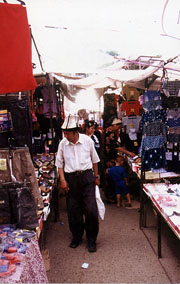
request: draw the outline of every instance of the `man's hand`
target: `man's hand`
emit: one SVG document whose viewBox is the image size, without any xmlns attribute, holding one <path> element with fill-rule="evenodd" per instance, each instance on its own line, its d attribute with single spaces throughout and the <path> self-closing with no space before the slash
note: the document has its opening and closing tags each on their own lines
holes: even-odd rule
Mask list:
<svg viewBox="0 0 180 284">
<path fill-rule="evenodd" d="M 96 177 L 95 182 L 96 185 L 100 186 L 100 181 L 99 177 Z"/>
<path fill-rule="evenodd" d="M 65 179 L 61 179 L 63 180 L 60 180 L 60 188 L 64 189 L 65 192 L 68 192 L 69 188 L 67 181 Z"/>
</svg>

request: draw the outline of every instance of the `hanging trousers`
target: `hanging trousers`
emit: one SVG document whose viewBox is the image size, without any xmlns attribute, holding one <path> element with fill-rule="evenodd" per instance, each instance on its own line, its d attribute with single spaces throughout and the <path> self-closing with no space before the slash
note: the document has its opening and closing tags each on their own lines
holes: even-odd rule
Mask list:
<svg viewBox="0 0 180 284">
<path fill-rule="evenodd" d="M 88 241 L 96 241 L 99 229 L 98 212 L 97 205 L 95 197 L 95 178 L 93 174 L 92 170 L 87 170 L 83 172 L 65 173 L 65 177 L 69 185 L 69 189 L 67 199 L 67 206 L 69 227 L 73 237 L 78 240 L 81 240 L 83 236 L 84 230 L 86 231 L 86 236 Z M 85 220 L 84 218 L 85 215 Z"/>
</svg>

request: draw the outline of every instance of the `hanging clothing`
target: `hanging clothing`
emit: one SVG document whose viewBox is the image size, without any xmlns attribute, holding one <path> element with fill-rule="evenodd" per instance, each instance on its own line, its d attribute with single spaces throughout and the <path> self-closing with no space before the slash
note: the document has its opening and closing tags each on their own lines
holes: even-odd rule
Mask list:
<svg viewBox="0 0 180 284">
<path fill-rule="evenodd" d="M 56 92 L 53 86 L 49 87 L 45 87 L 41 89 L 42 97 L 43 95 L 43 113 L 46 118 L 50 118 L 52 113 L 52 117 L 56 117 L 58 113 L 58 102 Z"/>
<path fill-rule="evenodd" d="M 141 170 L 149 170 L 156 169 L 165 168 L 167 164 L 166 162 L 165 155 L 165 150 L 162 148 L 156 148 L 152 149 L 149 149 L 144 151 L 143 156 L 141 167 Z"/>
<path fill-rule="evenodd" d="M 179 134 L 177 133 L 169 133 L 168 132 L 167 137 L 168 142 L 177 143 L 180 141 L 180 132 Z"/>
<path fill-rule="evenodd" d="M 34 77 L 32 71 L 31 44 L 30 32 L 27 15 L 26 8 L 19 4 L 0 3 L 0 63 L 0 94 L 11 93 L 21 91 L 26 91 L 31 89 L 35 89 L 37 85 Z"/>
<path fill-rule="evenodd" d="M 158 121 L 166 124 L 166 122 L 167 114 L 165 109 L 161 109 L 157 110 L 153 110 L 143 113 L 142 116 L 139 126 L 139 129 L 142 133 L 143 129 L 143 125 L 147 122 L 148 123 L 152 122 L 156 122 Z"/>
<path fill-rule="evenodd" d="M 137 101 L 138 101 L 140 92 L 139 92 L 137 88 L 126 85 L 122 87 L 122 93 L 126 98 L 128 101 L 132 99 L 132 98 Z"/>
<path fill-rule="evenodd" d="M 179 92 L 180 86 L 180 81 L 176 80 L 174 81 L 169 81 L 165 82 L 164 87 L 163 85 L 163 90 L 164 88 L 167 92 L 168 90 L 169 95 L 172 96 L 177 96 Z"/>
<path fill-rule="evenodd" d="M 180 97 L 174 96 L 167 97 L 165 94 L 161 94 L 162 101 L 165 108 L 169 108 L 170 109 L 180 107 Z"/>
<path fill-rule="evenodd" d="M 121 111 L 124 111 L 126 114 L 126 116 L 135 115 L 139 115 L 140 113 L 141 108 L 142 110 L 142 106 L 141 106 L 139 101 L 135 101 L 131 100 L 133 101 L 126 101 L 122 102 L 121 107 Z"/>
<path fill-rule="evenodd" d="M 29 148 L 30 153 L 32 153 L 32 118 L 29 109 L 29 103 L 28 98 L 24 96 L 23 95 L 21 99 L 19 99 L 18 95 L 16 95 L 10 94 L 12 95 L 5 95 L 7 96 L 1 95 L 0 98 L 0 108 L 3 109 L 7 109 L 10 114 L 12 122 L 12 130 L 6 132 L 0 133 L 0 148 L 3 148 L 8 146 L 8 140 L 9 138 L 13 138 L 13 146 L 16 147 L 21 147 L 28 146 Z"/>
<path fill-rule="evenodd" d="M 129 133 L 131 123 L 132 125 L 133 123 L 133 125 L 137 133 L 139 129 L 139 125 L 141 118 L 141 116 L 126 116 L 122 118 L 122 126 L 126 126 L 126 133 Z"/>
<path fill-rule="evenodd" d="M 132 141 L 137 140 L 137 136 L 136 129 L 134 128 L 130 128 L 129 132 L 129 136 L 130 140 L 134 140 Z"/>
<path fill-rule="evenodd" d="M 172 151 L 174 152 L 166 152 L 166 156 L 167 164 L 168 171 L 172 171 L 178 173 L 180 172 L 180 152 L 176 152 Z"/>
<path fill-rule="evenodd" d="M 143 125 L 143 129 L 142 134 L 144 135 L 151 136 L 155 136 L 164 135 L 162 136 L 166 137 L 166 134 L 167 130 L 165 124 L 163 124 L 159 121 L 155 122 L 146 123 Z"/>
<path fill-rule="evenodd" d="M 145 92 L 144 91 L 143 100 L 144 103 L 153 101 L 160 100 L 161 96 L 160 92 L 159 91 L 149 90 Z"/>
<path fill-rule="evenodd" d="M 143 157 L 144 151 L 147 150 L 152 149 L 156 149 L 157 147 L 157 149 L 161 148 L 165 149 L 165 141 L 163 136 L 159 135 L 160 136 L 144 136 L 142 137 L 141 150 L 140 148 L 141 157 Z"/>
<path fill-rule="evenodd" d="M 174 119 L 172 118 L 176 119 L 180 118 L 180 108 L 176 108 L 174 109 L 168 109 L 167 112 L 167 119 Z"/>
<path fill-rule="evenodd" d="M 162 100 L 156 100 L 152 101 L 148 101 L 143 103 L 143 105 L 142 105 L 144 110 L 146 111 L 157 110 L 162 108 Z"/>
</svg>

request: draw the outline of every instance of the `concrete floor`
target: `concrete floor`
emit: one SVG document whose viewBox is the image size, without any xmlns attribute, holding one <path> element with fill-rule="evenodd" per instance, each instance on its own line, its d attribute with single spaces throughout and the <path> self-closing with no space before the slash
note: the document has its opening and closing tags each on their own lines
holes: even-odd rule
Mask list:
<svg viewBox="0 0 180 284">
<path fill-rule="evenodd" d="M 46 247 L 49 251 L 50 259 L 50 269 L 47 273 L 48 278 L 50 283 L 180 283 L 180 242 L 165 223 L 162 227 L 162 257 L 160 260 L 157 256 L 156 220 L 150 207 L 148 215 L 148 227 L 141 231 L 139 228 L 139 203 L 133 199 L 133 208 L 128 208 L 122 207 L 117 209 L 115 204 L 106 204 L 106 213 L 104 221 L 100 220 L 100 229 L 97 242 L 97 253 L 88 253 L 85 235 L 81 245 L 75 249 L 70 248 L 69 244 L 71 240 L 71 235 L 69 231 L 66 211 L 65 198 L 61 196 L 60 201 L 60 221 L 56 222 L 49 222 L 49 227 L 46 242 Z M 90 264 L 86 269 L 81 267 L 84 262 Z"/>
</svg>

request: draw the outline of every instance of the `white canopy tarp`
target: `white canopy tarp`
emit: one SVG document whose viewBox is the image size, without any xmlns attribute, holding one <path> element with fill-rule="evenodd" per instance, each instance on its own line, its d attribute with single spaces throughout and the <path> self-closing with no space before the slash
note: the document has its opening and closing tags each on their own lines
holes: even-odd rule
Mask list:
<svg viewBox="0 0 180 284">
<path fill-rule="evenodd" d="M 134 1 L 130 0 L 113 0 L 109 1 L 103 0 L 94 1 L 90 0 L 78 0 L 74 1 L 70 0 L 33 0 L 26 1 L 29 23 L 40 54 L 45 72 L 64 73 L 95 73 L 100 71 L 108 64 L 113 63 L 113 58 L 108 52 L 113 51 L 117 52 L 122 57 L 127 58 L 133 55 L 149 55 L 154 56 L 159 55 L 165 61 L 179 53 L 179 40 L 175 39 L 179 36 L 179 0 L 171 0 L 167 1 L 163 0 L 138 0 Z M 33 45 L 33 61 L 37 66 L 33 74 L 37 74 L 42 71 L 40 67 L 36 52 Z M 165 7 L 165 2 L 168 3 Z M 163 34 L 165 30 L 166 35 Z"/>
<path fill-rule="evenodd" d="M 161 61 L 154 66 L 150 66 L 143 70 L 124 70 L 120 67 L 115 70 L 114 57 L 109 54 L 114 51 L 126 59 L 132 56 L 159 56 L 165 63 L 171 57 L 178 55 L 179 51 L 179 40 L 177 40 L 179 33 L 179 0 L 166 1 L 166 7 L 164 0 L 138 0 L 134 1 L 130 0 L 113 0 L 109 1 L 101 0 L 97 1 L 87 0 L 78 0 L 74 1 L 70 0 L 32 0 L 27 3 L 27 8 L 29 23 L 39 52 L 41 56 L 42 64 L 46 73 L 52 73 L 55 78 L 61 82 L 65 92 L 73 102 L 80 89 L 92 87 L 96 89 L 101 89 L 109 87 L 115 88 L 119 88 L 123 83 L 142 88 L 145 87 L 144 80 L 152 76 L 156 73 L 161 79 L 163 67 Z M 68 79 L 61 74 L 72 74 L 75 73 L 91 73 L 92 75 L 82 79 Z M 34 45 L 32 45 L 33 49 L 33 62 L 38 66 L 34 71 L 34 75 L 42 72 Z M 168 63 L 164 68 L 172 67 L 173 70 L 180 68 L 175 64 Z M 156 79 L 152 86 L 156 88 L 160 84 L 160 80 Z"/>
<path fill-rule="evenodd" d="M 123 83 L 129 84 L 133 84 L 137 82 L 141 81 L 149 77 L 155 73 L 159 68 L 163 67 L 163 62 L 157 62 L 153 65 L 155 66 L 150 66 L 143 70 L 126 70 L 122 69 L 118 71 L 109 71 L 103 72 L 100 74 L 94 75 L 81 79 L 68 79 L 66 78 L 62 75 L 57 75 L 53 73 L 52 76 L 63 83 L 70 86 L 72 85 L 77 87 L 80 88 L 91 88 L 89 87 L 98 88 L 105 88 L 109 86 L 114 88 L 118 88 L 119 85 Z"/>
</svg>

